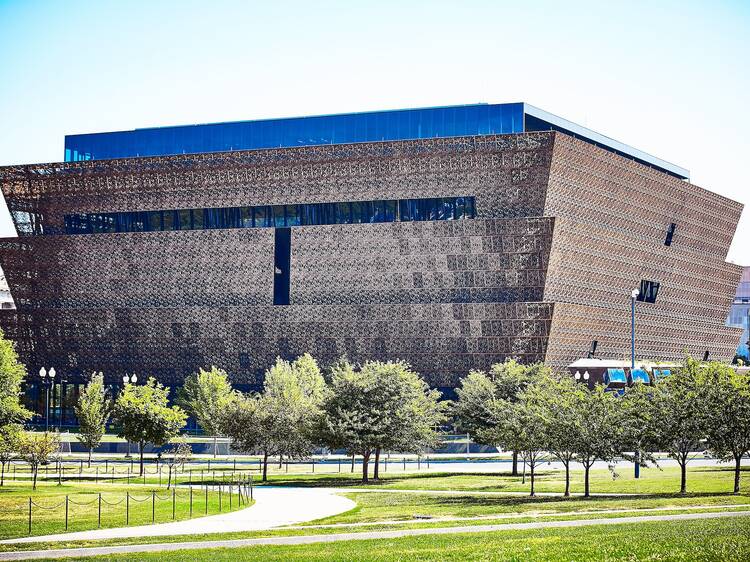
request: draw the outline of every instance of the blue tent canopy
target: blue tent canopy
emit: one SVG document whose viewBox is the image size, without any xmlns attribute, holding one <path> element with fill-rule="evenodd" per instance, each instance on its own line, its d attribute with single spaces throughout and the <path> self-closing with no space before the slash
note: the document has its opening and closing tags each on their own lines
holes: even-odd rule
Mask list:
<svg viewBox="0 0 750 562">
<path fill-rule="evenodd" d="M 631 382 L 633 383 L 637 382 L 641 382 L 645 384 L 650 384 L 650 378 L 647 372 L 643 369 L 632 369 L 631 372 Z"/>
<path fill-rule="evenodd" d="M 603 378 L 604 382 L 607 386 L 614 385 L 627 385 L 627 378 L 624 369 L 620 368 L 608 368 L 605 373 Z"/>
</svg>

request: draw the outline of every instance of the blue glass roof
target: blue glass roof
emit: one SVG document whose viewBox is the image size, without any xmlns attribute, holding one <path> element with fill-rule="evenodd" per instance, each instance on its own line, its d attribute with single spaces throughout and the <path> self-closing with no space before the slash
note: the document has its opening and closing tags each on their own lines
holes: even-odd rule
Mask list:
<svg viewBox="0 0 750 562">
<path fill-rule="evenodd" d="M 124 131 L 69 135 L 65 136 L 65 161 L 100 160 L 104 159 L 291 147 L 334 144 L 519 133 L 528 131 L 557 130 L 570 134 L 617 153 L 634 159 L 681 178 L 688 178 L 688 171 L 524 103 L 502 104 L 481 104 L 301 117 L 137 129 Z"/>
</svg>

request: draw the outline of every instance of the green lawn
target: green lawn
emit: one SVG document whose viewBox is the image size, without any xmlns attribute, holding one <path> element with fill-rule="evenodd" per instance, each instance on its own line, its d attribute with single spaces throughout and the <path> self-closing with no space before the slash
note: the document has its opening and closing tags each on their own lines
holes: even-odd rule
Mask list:
<svg viewBox="0 0 750 562">
<path fill-rule="evenodd" d="M 538 497 L 534 498 L 513 496 L 501 497 L 496 496 L 417 494 L 378 492 L 345 493 L 345 495 L 357 503 L 357 507 L 344 513 L 316 521 L 310 524 L 328 524 L 374 522 L 388 520 L 412 520 L 418 517 L 473 517 L 514 513 L 519 514 L 568 514 L 581 511 L 613 510 L 617 509 L 634 510 L 653 508 L 671 508 L 678 509 L 691 506 L 750 505 L 750 497 L 746 495 L 720 495 L 698 494 L 685 497 L 670 495 L 657 496 L 597 497 L 586 499 L 580 496 L 568 499 L 561 497 Z"/>
<path fill-rule="evenodd" d="M 286 546 L 257 546 L 234 549 L 211 549 L 99 557 L 108 560 L 182 560 L 215 562 L 245 560 L 281 561 L 302 560 L 341 561 L 357 560 L 361 562 L 393 560 L 403 561 L 442 560 L 515 560 L 519 561 L 592 560 L 746 560 L 750 559 L 750 516 L 723 519 L 665 522 L 651 522 L 646 525 L 598 525 L 589 527 L 472 533 L 449 535 L 431 535 L 394 539 L 360 540 L 322 544 Z"/>
<path fill-rule="evenodd" d="M 101 528 L 126 526 L 126 516 L 130 525 L 139 525 L 191 518 L 191 496 L 189 490 L 179 489 L 174 492 L 174 520 L 173 515 L 173 491 L 153 486 L 129 486 L 88 483 L 63 483 L 62 487 L 51 483 L 40 483 L 34 492 L 28 484 L 7 483 L 0 489 L 0 539 L 29 536 L 29 497 L 32 497 L 32 535 L 40 535 L 65 532 L 65 499 L 68 495 L 68 531 L 92 530 L 99 526 L 99 496 L 101 492 Z M 205 491 L 195 488 L 192 497 L 192 517 L 219 513 L 220 500 L 218 491 L 209 490 L 207 504 Z M 235 485 L 231 500 L 226 490 L 221 495 L 221 511 L 224 512 L 246 506 L 238 503 L 237 489 Z"/>
<path fill-rule="evenodd" d="M 445 473 L 426 472 L 422 473 L 382 473 L 380 482 L 371 481 L 367 486 L 391 489 L 485 491 L 530 492 L 530 485 L 528 474 L 524 485 L 520 476 L 510 476 L 510 472 L 496 473 Z M 641 469 L 641 479 L 634 479 L 632 468 L 621 470 L 614 478 L 610 471 L 605 469 L 593 470 L 590 475 L 591 493 L 624 494 L 661 494 L 679 491 L 680 474 L 678 467 L 666 467 L 662 469 L 655 468 Z M 730 467 L 688 467 L 687 490 L 692 493 L 717 493 L 732 492 L 734 474 Z M 363 486 L 358 475 L 344 474 L 340 475 L 271 475 L 269 483 L 273 485 L 343 487 L 358 487 Z M 536 479 L 536 492 L 564 492 L 564 472 L 542 468 Z M 575 469 L 571 474 L 571 490 L 575 493 L 583 493 L 583 472 Z M 742 492 L 750 492 L 750 467 L 743 467 Z"/>
</svg>

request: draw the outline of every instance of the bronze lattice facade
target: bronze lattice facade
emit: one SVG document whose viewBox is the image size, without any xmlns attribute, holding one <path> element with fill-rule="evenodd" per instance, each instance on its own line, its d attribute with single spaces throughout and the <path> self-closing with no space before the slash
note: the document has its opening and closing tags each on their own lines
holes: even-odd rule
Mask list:
<svg viewBox="0 0 750 562">
<path fill-rule="evenodd" d="M 217 365 L 229 371 L 236 383 L 256 384 L 277 355 L 289 357 L 308 351 L 326 364 L 345 354 L 352 360 L 405 359 L 436 387 L 451 387 L 471 369 L 483 369 L 508 357 L 563 366 L 586 354 L 595 339 L 598 357 L 629 358 L 630 350 L 629 293 L 645 279 L 659 284 L 655 302 L 637 302 L 637 348 L 640 358 L 678 360 L 686 352 L 728 361 L 734 354 L 740 330 L 723 326 L 742 269 L 724 262 L 741 212 L 741 205 L 654 168 L 566 134 L 552 131 L 242 151 L 7 167 L 0 169 L 0 184 L 21 236 L 0 240 L 0 260 L 18 310 L 3 312 L 2 325 L 31 369 L 52 365 L 72 377 L 97 369 L 116 381 L 124 373 L 153 374 L 173 385 L 201 366 Z M 476 214 L 459 219 L 291 226 L 288 305 L 275 304 L 276 228 L 234 228 L 68 234 L 67 216 L 97 213 L 436 198 L 472 198 Z"/>
</svg>

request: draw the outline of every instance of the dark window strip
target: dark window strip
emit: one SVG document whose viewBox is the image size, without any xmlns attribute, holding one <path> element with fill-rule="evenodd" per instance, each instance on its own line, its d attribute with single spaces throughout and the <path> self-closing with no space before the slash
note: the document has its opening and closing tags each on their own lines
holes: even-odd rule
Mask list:
<svg viewBox="0 0 750 562">
<path fill-rule="evenodd" d="M 401 221 L 421 221 L 456 220 L 475 217 L 475 204 L 474 197 L 436 198 L 277 205 L 216 208 L 77 214 L 64 216 L 66 234 L 81 234 L 184 230 L 302 226 L 311 225 L 378 223 Z"/>
</svg>

